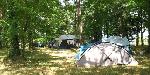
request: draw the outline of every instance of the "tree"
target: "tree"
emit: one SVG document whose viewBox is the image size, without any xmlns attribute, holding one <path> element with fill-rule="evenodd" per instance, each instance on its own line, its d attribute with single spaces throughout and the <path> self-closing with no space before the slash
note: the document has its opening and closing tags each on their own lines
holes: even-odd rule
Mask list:
<svg viewBox="0 0 150 75">
<path fill-rule="evenodd" d="M 148 29 L 148 35 L 149 33 L 148 38 L 148 42 L 149 46 L 148 44 L 148 49 L 147 49 L 150 54 L 150 25 L 149 27 L 150 21 L 150 7 L 149 9 L 150 5 L 150 1 L 148 0 L 146 0 L 146 3 L 148 4 L 145 4 L 147 9 L 148 17 L 148 21 L 146 25 L 146 26 Z"/>
<path fill-rule="evenodd" d="M 9 10 L 8 15 L 8 19 L 10 23 L 10 35 L 11 39 L 10 37 L 11 43 L 11 48 L 9 53 L 9 57 L 13 59 L 13 58 L 20 57 L 22 54 L 21 50 L 19 48 L 19 41 L 18 28 L 17 17 L 18 9 L 15 5 L 15 0 L 11 0 L 13 1 L 9 1 L 8 4 L 9 4 L 8 9 Z"/>
<path fill-rule="evenodd" d="M 0 4 L 2 12 L 3 12 L 3 17 L 0 24 L 1 24 L 0 27 L 2 26 L 2 39 L 5 40 L 5 38 L 9 41 L 4 41 L 6 44 L 6 42 L 10 43 L 10 45 L 8 44 L 6 45 L 10 46 L 9 52 L 9 56 L 12 60 L 13 59 L 20 57 L 24 57 L 24 52 L 26 47 L 29 47 L 30 50 L 34 39 L 41 37 L 47 38 L 47 36 L 53 37 L 58 34 L 56 31 L 59 29 L 59 26 L 61 22 L 63 19 L 58 17 L 62 16 L 61 11 L 61 9 L 59 1 L 41 0 L 43 1 L 35 0 L 30 1 L 28 0 L 2 0 Z M 29 44 L 29 46 L 26 45 Z M 55 35 L 53 35 L 54 33 Z M 4 46 L 4 43 L 3 44 Z"/>
</svg>

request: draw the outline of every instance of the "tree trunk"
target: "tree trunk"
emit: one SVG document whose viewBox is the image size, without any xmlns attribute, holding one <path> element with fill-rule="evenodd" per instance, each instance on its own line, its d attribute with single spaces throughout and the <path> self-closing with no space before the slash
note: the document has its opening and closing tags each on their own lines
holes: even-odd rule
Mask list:
<svg viewBox="0 0 150 75">
<path fill-rule="evenodd" d="M 10 25 L 10 38 L 11 44 L 10 42 L 11 46 L 9 53 L 9 58 L 13 60 L 15 60 L 19 57 L 21 56 L 22 58 L 23 54 L 22 56 L 22 52 L 19 48 L 19 39 L 18 30 L 17 17 L 16 19 L 17 15 L 17 14 L 14 2 L 12 1 L 10 1 L 10 3 L 9 10 L 10 10 L 8 14 L 9 14 L 8 21 L 9 19 Z"/>
<path fill-rule="evenodd" d="M 2 19 L 3 13 L 1 7 L 0 10 L 0 19 Z"/>
<path fill-rule="evenodd" d="M 34 50 L 33 41 L 32 33 L 29 29 L 28 34 L 28 40 L 29 46 L 29 50 Z"/>
<path fill-rule="evenodd" d="M 146 31 L 144 30 L 143 29 L 143 20 L 139 22 L 140 26 L 141 38 L 141 46 L 143 47 L 144 46 L 143 33 Z M 142 10 L 142 8 L 140 6 L 138 13 L 138 15 L 141 19 L 142 17 L 142 13 L 143 15 Z"/>
<path fill-rule="evenodd" d="M 81 24 L 81 13 L 80 0 L 77 0 L 77 26 L 76 28 L 78 35 L 79 33 L 80 39 L 82 39 L 82 34 L 83 24 Z"/>
<path fill-rule="evenodd" d="M 150 27 L 148 27 L 148 34 L 149 32 L 148 37 L 148 49 L 147 49 L 150 54 Z"/>
<path fill-rule="evenodd" d="M 147 0 L 148 5 L 147 3 L 148 7 L 147 5 L 148 13 L 148 22 L 147 26 L 148 30 L 148 50 L 147 48 L 148 51 L 146 52 L 150 53 L 150 26 L 149 28 L 150 22 L 150 0 Z"/>
<path fill-rule="evenodd" d="M 94 39 L 95 42 L 99 41 L 103 41 L 101 40 L 102 38 L 102 28 L 99 28 L 99 32 L 97 32 L 98 30 L 96 32 L 94 36 L 95 40 Z"/>
<path fill-rule="evenodd" d="M 23 50 L 25 50 L 26 44 L 26 37 L 27 39 L 26 35 L 29 25 L 30 24 L 28 15 L 26 15 L 25 19 L 25 23 L 23 27 L 23 33 L 24 33 L 22 37 L 23 37 L 22 40 L 22 44 Z"/>
<path fill-rule="evenodd" d="M 123 16 L 120 16 L 119 21 L 120 26 L 119 24 L 119 28 L 118 32 L 119 30 L 119 36 L 121 34 L 122 37 L 127 37 L 128 36 L 127 31 L 127 29 L 124 21 Z M 123 13 L 124 12 L 120 13 L 123 14 Z M 118 34 L 117 33 L 117 35 L 118 35 Z"/>
<path fill-rule="evenodd" d="M 136 33 L 136 38 L 137 36 L 136 41 L 136 46 L 139 46 L 139 33 Z"/>
<path fill-rule="evenodd" d="M 141 45 L 143 48 L 144 44 L 143 33 L 141 33 Z"/>
<path fill-rule="evenodd" d="M 0 27 L 0 50 L 2 47 L 2 27 Z"/>
<path fill-rule="evenodd" d="M 143 29 L 141 27 L 141 45 L 143 48 L 144 44 L 143 33 L 144 33 Z"/>
<path fill-rule="evenodd" d="M 0 50 L 2 47 L 2 31 L 3 27 L 0 27 Z M 0 20 L 1 20 L 3 15 L 2 14 L 2 9 L 0 7 Z"/>
<path fill-rule="evenodd" d="M 11 35 L 11 48 L 9 53 L 9 57 L 13 59 L 19 56 L 21 56 L 21 52 L 19 48 L 19 38 L 17 30 L 17 24 L 16 23 L 12 23 L 11 26 L 11 31 L 10 29 Z"/>
</svg>

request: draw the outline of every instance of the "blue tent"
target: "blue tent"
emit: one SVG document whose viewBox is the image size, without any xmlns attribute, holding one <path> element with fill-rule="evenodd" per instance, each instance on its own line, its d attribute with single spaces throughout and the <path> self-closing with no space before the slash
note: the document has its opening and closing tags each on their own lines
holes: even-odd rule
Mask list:
<svg viewBox="0 0 150 75">
<path fill-rule="evenodd" d="M 84 56 L 85 51 L 89 48 L 90 48 L 95 45 L 98 44 L 100 44 L 102 42 L 100 41 L 93 43 L 87 43 L 80 46 L 79 51 L 76 56 L 76 60 L 79 60 L 82 56 L 83 54 Z"/>
</svg>

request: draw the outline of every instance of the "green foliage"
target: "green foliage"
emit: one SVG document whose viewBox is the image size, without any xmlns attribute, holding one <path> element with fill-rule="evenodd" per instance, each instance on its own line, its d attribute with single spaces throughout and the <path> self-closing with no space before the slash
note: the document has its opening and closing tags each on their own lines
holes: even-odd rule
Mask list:
<svg viewBox="0 0 150 75">
<path fill-rule="evenodd" d="M 59 13 L 61 13 L 61 9 L 59 1 L 53 0 L 15 0 L 2 0 L 0 4 L 0 9 L 2 12 L 2 19 L 0 22 L 0 26 L 2 27 L 2 31 L 1 33 L 2 37 L 1 39 L 6 41 L 0 41 L 3 45 L 7 45 L 10 46 L 10 56 L 16 55 L 16 57 L 18 53 L 18 56 L 23 55 L 22 49 L 24 50 L 28 43 L 29 43 L 29 48 L 31 47 L 33 40 L 34 39 L 38 39 L 38 41 L 40 41 L 45 42 L 47 39 L 47 37 L 54 37 L 60 33 L 56 33 L 59 29 L 60 24 L 63 19 L 59 18 L 59 17 L 63 15 Z M 44 38 L 41 38 L 42 37 Z M 9 43 L 11 44 L 8 44 Z"/>
<path fill-rule="evenodd" d="M 17 46 L 13 49 L 19 48 L 24 50 L 26 47 L 30 47 L 31 46 L 34 39 L 38 40 L 39 41 L 46 41 L 59 36 L 59 35 L 66 34 L 79 34 L 77 28 L 78 28 L 77 17 L 77 3 L 70 4 L 68 0 L 64 0 L 65 4 L 63 7 L 59 1 L 59 0 L 1 0 L 0 5 L 0 36 L 0 42 L 2 46 L 7 47 L 11 47 L 11 49 L 15 46 Z M 100 40 L 104 34 L 105 35 L 109 36 L 112 35 L 127 36 L 127 38 L 132 37 L 133 34 L 137 34 L 140 32 L 145 32 L 141 29 L 148 28 L 150 31 L 149 24 L 149 1 L 147 0 L 81 0 L 81 21 L 83 25 L 83 36 L 85 36 L 85 38 L 89 38 L 90 36 L 94 36 L 96 39 L 96 41 Z"/>
<path fill-rule="evenodd" d="M 90 35 L 94 34 L 95 33 L 101 32 L 102 31 L 109 36 L 110 35 L 118 35 L 122 33 L 116 33 L 120 30 L 119 28 L 124 25 L 129 25 L 124 23 L 129 15 L 130 15 L 130 11 L 129 10 L 131 9 L 127 8 L 132 6 L 132 3 L 127 1 L 114 0 L 110 1 L 112 0 L 106 1 L 105 0 L 97 1 L 99 0 L 93 1 L 88 0 L 90 1 L 88 2 L 87 0 L 85 3 L 84 8 L 87 10 L 83 12 L 87 15 L 85 15 L 85 33 L 89 34 Z M 124 30 L 121 32 L 125 31 L 129 31 L 127 30 Z M 93 32 L 93 31 L 97 31 L 98 32 Z M 124 28 L 127 29 L 129 28 Z"/>
<path fill-rule="evenodd" d="M 44 42 L 42 43 L 47 42 L 47 39 L 45 38 L 38 38 L 34 40 L 37 42 Z"/>
</svg>

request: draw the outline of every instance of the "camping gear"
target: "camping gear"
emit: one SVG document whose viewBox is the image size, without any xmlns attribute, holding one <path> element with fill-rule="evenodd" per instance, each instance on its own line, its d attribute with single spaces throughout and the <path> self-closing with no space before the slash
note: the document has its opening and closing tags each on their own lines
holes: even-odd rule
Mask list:
<svg viewBox="0 0 150 75">
<path fill-rule="evenodd" d="M 75 42 L 76 37 L 73 35 L 61 35 L 59 38 L 59 46 L 63 40 L 66 40 L 68 44 L 74 44 Z"/>
<path fill-rule="evenodd" d="M 63 35 L 59 36 L 59 38 L 55 38 L 56 41 L 58 41 L 58 47 L 60 48 L 67 49 L 76 47 L 77 42 L 76 44 L 77 37 L 74 36 L 76 35 Z"/>
<path fill-rule="evenodd" d="M 115 65 L 120 64 L 133 65 L 137 65 L 138 63 L 125 49 L 117 46 L 117 45 L 109 43 L 102 43 L 97 45 L 90 47 L 92 48 L 88 48 L 85 52 L 81 54 L 81 56 L 79 60 L 77 60 L 77 65 L 80 66 L 102 66 Z"/>
<path fill-rule="evenodd" d="M 102 37 L 102 42 L 107 42 L 118 45 L 125 48 L 130 54 L 131 52 L 131 50 L 129 48 L 129 42 L 127 38 L 126 37 L 122 38 L 119 36 L 111 36 L 108 38 L 104 37 L 103 39 Z"/>
<path fill-rule="evenodd" d="M 89 47 L 93 44 L 84 44 L 80 46 L 79 51 L 76 56 L 76 60 L 79 60 L 82 54 L 89 48 L 91 48 Z"/>
<path fill-rule="evenodd" d="M 112 39 L 112 38 L 111 36 L 111 40 L 106 39 L 108 40 L 104 42 L 104 41 L 101 43 L 95 43 L 88 47 L 84 50 L 78 53 L 76 57 L 77 61 L 78 62 L 76 62 L 78 66 L 84 66 L 88 67 L 95 66 L 103 66 L 116 65 L 120 64 L 127 65 L 138 65 L 138 63 L 127 50 L 125 47 L 126 44 L 126 46 L 128 45 L 127 42 L 122 41 L 124 40 L 121 41 L 122 38 L 119 37 L 116 37 Z M 119 38 L 120 41 L 115 40 L 117 39 Z M 123 39 L 125 39 L 124 37 Z"/>
</svg>

